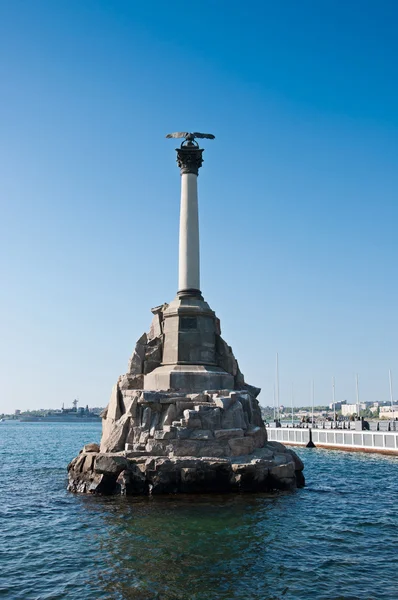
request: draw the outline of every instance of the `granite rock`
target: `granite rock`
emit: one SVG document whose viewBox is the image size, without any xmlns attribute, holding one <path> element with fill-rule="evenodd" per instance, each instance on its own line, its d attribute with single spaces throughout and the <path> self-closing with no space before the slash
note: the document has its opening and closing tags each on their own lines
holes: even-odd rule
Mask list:
<svg viewBox="0 0 398 600">
<path fill-rule="evenodd" d="M 261 449 L 256 452 L 257 458 L 250 460 L 246 457 L 222 457 L 162 456 L 158 455 L 149 459 L 142 457 L 128 457 L 127 453 L 109 454 L 94 454 L 80 455 L 79 460 L 74 459 L 69 467 L 69 490 L 76 493 L 136 495 L 149 495 L 169 493 L 205 493 L 268 492 L 274 490 L 293 490 L 304 485 L 303 471 L 295 471 L 294 459 L 289 453 L 285 454 L 285 463 L 274 464 L 272 449 Z M 88 456 L 91 461 L 88 469 L 84 468 L 85 461 Z"/>
<path fill-rule="evenodd" d="M 84 446 L 82 450 L 83 453 L 89 453 L 93 452 L 98 453 L 100 450 L 100 448 L 98 444 L 96 443 L 89 443 Z"/>
<path fill-rule="evenodd" d="M 101 441 L 100 448 L 101 452 L 115 452 L 123 450 L 125 445 L 127 436 L 130 428 L 131 422 L 131 418 L 129 414 L 123 414 L 119 420 L 115 422 L 114 426 L 106 437 L 103 436 Z"/>
<path fill-rule="evenodd" d="M 145 332 L 139 339 L 136 344 L 135 348 L 131 357 L 129 360 L 127 372 L 132 375 L 140 375 L 143 371 L 143 364 L 144 360 L 147 341 L 147 335 Z"/>
</svg>

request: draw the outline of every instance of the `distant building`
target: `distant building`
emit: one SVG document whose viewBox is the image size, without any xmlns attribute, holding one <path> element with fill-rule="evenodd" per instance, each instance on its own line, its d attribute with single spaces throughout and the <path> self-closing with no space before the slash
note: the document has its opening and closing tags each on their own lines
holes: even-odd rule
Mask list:
<svg viewBox="0 0 398 600">
<path fill-rule="evenodd" d="M 345 400 L 343 401 L 332 403 L 329 404 L 329 409 L 331 410 L 335 410 L 337 411 L 342 409 L 342 406 L 347 404 L 347 401 Z"/>
<path fill-rule="evenodd" d="M 394 406 L 389 405 L 391 406 L 384 406 L 380 407 L 379 413 L 379 417 L 382 418 L 394 419 L 398 419 L 398 405 L 392 405 Z"/>
<path fill-rule="evenodd" d="M 341 411 L 343 416 L 350 416 L 354 414 L 357 414 L 358 410 L 358 404 L 356 403 L 354 404 L 346 404 L 341 406 Z M 366 410 L 366 407 L 367 408 L 365 403 L 359 403 L 359 410 Z"/>
<path fill-rule="evenodd" d="M 21 410 L 20 409 L 16 409 L 15 411 L 15 415 L 20 415 L 21 414 Z"/>
</svg>

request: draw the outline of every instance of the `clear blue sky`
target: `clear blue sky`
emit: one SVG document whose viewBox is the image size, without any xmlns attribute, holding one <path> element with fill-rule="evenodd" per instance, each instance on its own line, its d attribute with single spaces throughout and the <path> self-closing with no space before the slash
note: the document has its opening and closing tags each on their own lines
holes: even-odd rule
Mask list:
<svg viewBox="0 0 398 600">
<path fill-rule="evenodd" d="M 398 6 L 395 1 L 329 0 L 158 2 L 135 2 L 128 0 L 0 1 L 0 137 L 1 411 L 67 405 L 77 396 L 82 404 L 106 405 L 113 382 L 124 372 L 136 339 L 150 326 L 150 308 L 173 298 L 177 287 L 179 175 L 175 162 L 175 143 L 163 137 L 176 129 L 214 132 L 217 140 L 205 143 L 205 160 L 199 179 L 202 276 L 202 293 L 221 319 L 224 337 L 232 346 L 248 382 L 262 387 L 261 403 L 272 404 L 276 350 L 279 354 L 281 403 L 290 403 L 292 381 L 296 404 L 310 403 L 310 380 L 315 379 L 316 403 L 331 402 L 331 378 L 336 377 L 336 398 L 355 401 L 355 373 L 359 374 L 361 400 L 388 400 L 388 369 L 392 369 L 398 397 L 397 251 L 398 129 Z"/>
</svg>

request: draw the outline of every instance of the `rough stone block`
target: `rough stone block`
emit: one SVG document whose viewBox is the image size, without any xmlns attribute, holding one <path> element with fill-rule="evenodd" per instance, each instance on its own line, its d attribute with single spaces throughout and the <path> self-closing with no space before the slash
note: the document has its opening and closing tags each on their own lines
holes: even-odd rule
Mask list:
<svg viewBox="0 0 398 600">
<path fill-rule="evenodd" d="M 130 415 L 133 419 L 137 418 L 138 410 L 138 395 L 134 395 L 136 396 L 132 396 L 124 397 L 123 399 L 125 408 L 125 412 Z"/>
<path fill-rule="evenodd" d="M 238 367 L 237 362 L 233 354 L 232 349 L 223 339 L 220 335 L 216 335 L 216 361 L 219 367 L 220 367 L 235 377 L 238 371 Z"/>
<path fill-rule="evenodd" d="M 231 455 L 231 451 L 228 443 L 214 440 L 207 441 L 201 441 L 198 447 L 198 456 L 205 457 L 225 457 Z"/>
<path fill-rule="evenodd" d="M 276 441 L 268 441 L 266 445 L 266 447 L 270 449 L 275 453 L 279 453 L 284 454 L 288 453 L 288 449 L 281 443 Z"/>
<path fill-rule="evenodd" d="M 230 429 L 224 429 L 216 430 L 214 431 L 214 435 L 216 439 L 228 439 L 236 437 L 243 437 L 244 433 L 243 429 L 239 428 L 234 428 Z"/>
<path fill-rule="evenodd" d="M 193 407 L 194 411 L 198 413 L 202 413 L 208 411 L 208 410 L 216 408 L 216 406 L 215 404 L 211 402 L 206 402 L 208 403 L 195 404 Z"/>
<path fill-rule="evenodd" d="M 152 412 L 150 407 L 146 407 L 143 412 L 142 421 L 141 425 L 142 429 L 148 429 L 149 431 L 151 420 L 151 414 Z"/>
<path fill-rule="evenodd" d="M 178 397 L 164 397 L 166 398 L 161 398 L 160 401 L 161 404 L 175 404 L 181 399 Z"/>
<path fill-rule="evenodd" d="M 162 399 L 167 398 L 171 395 L 170 394 L 166 392 L 156 391 L 147 390 L 143 390 L 142 394 L 141 395 L 141 401 L 144 403 L 160 403 Z"/>
<path fill-rule="evenodd" d="M 170 404 L 167 409 L 162 418 L 162 426 L 164 427 L 170 425 L 172 425 L 176 418 L 177 414 L 177 412 L 175 404 Z"/>
<path fill-rule="evenodd" d="M 156 413 L 152 415 L 152 417 L 150 429 L 150 436 L 153 437 L 156 429 L 159 423 L 159 414 L 157 411 Z"/>
<path fill-rule="evenodd" d="M 149 439 L 146 444 L 145 447 L 145 451 L 149 454 L 158 456 L 162 456 L 167 455 L 166 447 L 164 442 L 160 440 L 153 439 Z"/>
<path fill-rule="evenodd" d="M 261 447 L 263 448 L 257 448 L 254 452 L 252 460 L 260 460 L 260 461 L 273 459 L 274 455 L 274 453 L 271 449 L 266 447 Z"/>
<path fill-rule="evenodd" d="M 277 452 L 279 453 L 274 453 L 274 455 L 273 459 L 276 465 L 279 465 L 289 463 L 294 463 L 293 458 L 289 453 L 281 453 Z"/>
<path fill-rule="evenodd" d="M 171 431 L 167 431 L 164 429 L 162 430 L 156 430 L 154 433 L 154 439 L 159 440 L 169 439 L 173 439 L 176 438 L 176 434 L 177 435 L 175 430 Z"/>
<path fill-rule="evenodd" d="M 234 391 L 232 388 L 223 387 L 225 388 L 213 389 L 205 389 L 203 393 L 207 394 L 213 401 L 215 397 L 224 397 L 229 396 L 229 394 Z"/>
<path fill-rule="evenodd" d="M 238 398 L 242 405 L 244 413 L 245 414 L 248 421 L 250 424 L 252 421 L 252 411 L 251 398 L 249 394 L 247 393 L 238 393 Z"/>
<path fill-rule="evenodd" d="M 195 429 L 194 428 L 200 429 L 202 428 L 202 424 L 201 419 L 196 411 L 192 410 L 184 410 L 184 416 L 183 425 L 189 428 Z"/>
<path fill-rule="evenodd" d="M 139 390 L 143 388 L 144 376 L 143 374 L 134 374 L 126 373 L 119 378 L 119 386 L 121 390 Z"/>
<path fill-rule="evenodd" d="M 95 472 L 99 474 L 117 474 L 128 467 L 128 463 L 126 458 L 118 455 L 108 453 L 106 454 L 98 454 L 95 459 L 94 468 Z"/>
<path fill-rule="evenodd" d="M 197 416 L 197 414 L 195 410 L 191 410 L 187 409 L 186 411 L 185 409 L 183 414 L 185 419 L 188 420 L 191 418 L 196 418 Z"/>
<path fill-rule="evenodd" d="M 231 465 L 232 471 L 235 473 L 241 473 L 247 470 L 248 470 L 253 473 L 255 472 L 255 465 L 246 462 L 234 463 L 232 461 Z"/>
<path fill-rule="evenodd" d="M 295 472 L 295 466 L 293 461 L 284 464 L 280 464 L 273 467 L 269 471 L 271 476 L 277 479 L 294 478 Z"/>
<path fill-rule="evenodd" d="M 249 428 L 245 431 L 245 435 L 253 438 L 255 443 L 256 448 L 257 447 L 262 447 L 266 441 L 267 439 L 267 434 L 265 428 L 263 427 L 254 426 Z"/>
<path fill-rule="evenodd" d="M 295 469 L 298 471 L 302 471 L 304 469 L 304 465 L 302 461 L 298 455 L 292 450 L 291 449 L 287 449 L 289 454 L 292 456 L 295 465 Z"/>
<path fill-rule="evenodd" d="M 145 476 L 139 469 L 135 464 L 130 462 L 128 469 L 124 471 L 118 476 L 117 483 L 119 488 L 122 495 L 140 495 L 148 493 L 148 487 Z"/>
<path fill-rule="evenodd" d="M 148 341 L 150 341 L 154 338 L 161 336 L 163 333 L 163 312 L 167 309 L 168 305 L 167 303 L 163 303 L 165 304 L 152 308 L 151 311 L 154 314 L 148 335 Z"/>
<path fill-rule="evenodd" d="M 232 395 L 228 397 L 214 398 L 213 402 L 214 402 L 216 406 L 224 410 L 228 410 L 232 405 L 236 403 L 237 399 L 237 398 L 236 394 L 230 394 Z"/>
<path fill-rule="evenodd" d="M 183 440 L 177 440 L 168 448 L 170 456 L 197 456 L 200 442 L 193 440 L 185 439 Z"/>
<path fill-rule="evenodd" d="M 240 428 L 245 429 L 246 427 L 245 420 L 244 420 L 242 404 L 237 400 L 228 410 L 222 411 L 221 416 L 221 426 L 223 429 Z"/>
<path fill-rule="evenodd" d="M 145 432 L 143 432 L 140 434 L 139 441 L 140 444 L 146 444 L 149 438 L 149 432 L 147 431 Z"/>
<path fill-rule="evenodd" d="M 104 440 L 104 434 L 101 440 L 100 448 L 101 452 L 115 452 L 123 450 L 124 448 L 128 432 L 129 432 L 131 424 L 131 417 L 127 414 L 125 414 L 115 423 L 110 432 L 108 436 Z"/>
<path fill-rule="evenodd" d="M 240 390 L 244 387 L 245 383 L 244 376 L 240 370 L 238 362 L 237 363 L 237 373 L 234 379 L 235 390 Z"/>
<path fill-rule="evenodd" d="M 145 354 L 145 349 L 147 342 L 147 336 L 145 332 L 139 339 L 136 344 L 134 352 L 129 360 L 128 367 L 128 373 L 135 375 L 141 374 L 143 371 L 143 362 Z"/>
<path fill-rule="evenodd" d="M 112 389 L 110 400 L 107 409 L 107 419 L 112 419 L 110 420 L 116 421 L 120 418 L 122 414 L 121 405 L 120 400 L 121 402 L 121 397 L 119 388 L 118 384 L 115 384 Z"/>
<path fill-rule="evenodd" d="M 166 432 L 174 431 L 175 433 L 176 429 L 176 428 L 170 425 L 167 425 L 163 426 L 163 431 L 168 431 Z"/>
<path fill-rule="evenodd" d="M 196 429 L 192 431 L 190 438 L 191 439 L 207 440 L 214 439 L 214 435 L 212 431 L 208 430 Z"/>
<path fill-rule="evenodd" d="M 255 399 L 260 394 L 261 390 L 262 389 L 254 386 L 252 386 L 246 383 L 244 383 L 242 387 L 250 393 L 250 395 L 254 397 Z"/>
<path fill-rule="evenodd" d="M 98 444 L 94 443 L 88 443 L 90 444 L 86 444 L 83 448 L 83 453 L 91 453 L 93 452 L 98 453 L 100 450 L 100 448 Z"/>
<path fill-rule="evenodd" d="M 200 413 L 200 419 L 202 424 L 202 428 L 205 429 L 215 430 L 221 428 L 221 409 L 217 408 L 211 409 L 207 410 L 200 410 L 199 415 Z"/>
<path fill-rule="evenodd" d="M 193 433 L 193 430 L 185 427 L 181 427 L 179 426 L 175 428 L 176 430 L 176 435 L 177 439 L 187 439 L 191 437 L 191 433 Z"/>
<path fill-rule="evenodd" d="M 132 426 L 129 430 L 126 437 L 126 443 L 137 443 L 139 440 L 141 433 L 141 427 L 136 426 Z"/>
<path fill-rule="evenodd" d="M 148 335 L 148 341 L 150 341 L 155 338 L 162 336 L 161 318 L 159 313 L 154 315 L 150 328 Z"/>
<path fill-rule="evenodd" d="M 140 452 L 145 451 L 145 444 L 141 444 L 137 442 L 132 445 L 133 446 L 132 450 L 135 452 Z"/>
<path fill-rule="evenodd" d="M 155 345 L 146 347 L 145 355 L 143 365 L 143 371 L 146 376 L 160 365 L 162 358 L 162 341 L 159 337 L 152 341 L 158 343 Z"/>
<path fill-rule="evenodd" d="M 254 451 L 254 442 L 252 438 L 248 437 L 241 438 L 237 437 L 229 440 L 228 442 L 229 448 L 230 446 L 232 456 L 239 456 L 249 454 Z"/>
<path fill-rule="evenodd" d="M 188 396 L 192 401 L 196 403 L 203 402 L 208 402 L 209 400 L 209 396 L 205 393 L 201 393 L 197 394 L 188 394 Z"/>
<path fill-rule="evenodd" d="M 197 481 L 197 477 L 198 469 L 194 467 L 185 467 L 181 469 L 181 481 L 185 483 L 192 483 Z"/>
<path fill-rule="evenodd" d="M 89 453 L 85 455 L 85 459 L 84 462 L 82 462 L 80 470 L 81 473 L 91 473 L 93 470 L 97 454 L 96 452 L 89 452 Z"/>
</svg>

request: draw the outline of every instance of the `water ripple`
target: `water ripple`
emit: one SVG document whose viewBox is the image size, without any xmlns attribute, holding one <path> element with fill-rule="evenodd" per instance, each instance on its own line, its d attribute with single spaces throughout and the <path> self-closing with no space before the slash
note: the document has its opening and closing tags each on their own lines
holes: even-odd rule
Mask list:
<svg viewBox="0 0 398 600">
<path fill-rule="evenodd" d="M 398 519 L 397 486 L 398 458 L 323 450 L 298 450 L 306 465 L 307 487 L 295 493 L 230 496 L 171 497 L 150 499 L 102 498 L 73 496 L 66 492 L 65 466 L 83 444 L 100 439 L 99 424 L 39 424 L 3 423 L 0 430 L 0 598 L 14 600 L 231 600 L 394 600 L 397 596 L 394 578 L 398 560 L 395 548 Z"/>
</svg>

